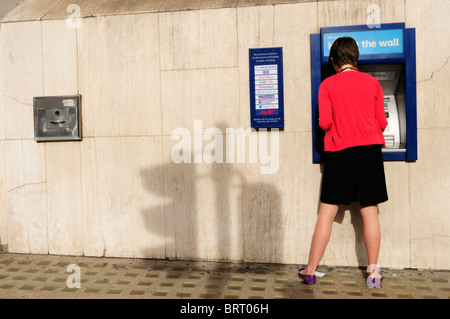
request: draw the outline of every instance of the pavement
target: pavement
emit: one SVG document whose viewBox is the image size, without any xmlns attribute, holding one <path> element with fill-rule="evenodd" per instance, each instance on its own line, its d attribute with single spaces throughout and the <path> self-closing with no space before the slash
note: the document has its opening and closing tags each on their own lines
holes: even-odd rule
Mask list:
<svg viewBox="0 0 450 319">
<path fill-rule="evenodd" d="M 320 266 L 317 270 L 327 275 L 318 279 L 316 285 L 306 285 L 297 275 L 299 265 L 207 262 L 113 258 L 99 258 L 68 256 L 13 254 L 0 250 L 0 299 L 180 299 L 197 300 L 228 299 L 407 299 L 450 299 L 450 270 L 381 269 L 385 277 L 380 288 L 367 289 L 365 271 L 357 267 L 332 267 Z"/>
</svg>

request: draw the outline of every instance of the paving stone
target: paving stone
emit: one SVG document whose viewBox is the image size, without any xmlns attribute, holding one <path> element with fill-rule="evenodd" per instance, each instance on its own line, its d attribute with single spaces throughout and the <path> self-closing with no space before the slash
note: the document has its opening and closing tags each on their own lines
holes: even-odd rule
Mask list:
<svg viewBox="0 0 450 319">
<path fill-rule="evenodd" d="M 146 291 L 144 290 L 143 290 L 134 289 L 130 291 L 129 294 L 132 295 L 144 295 Z"/>
<path fill-rule="evenodd" d="M 40 271 L 40 269 L 38 268 L 32 268 L 25 270 L 25 272 L 30 273 L 36 273 Z"/>
<path fill-rule="evenodd" d="M 404 284 L 396 283 L 390 283 L 388 284 L 391 289 L 406 289 L 406 286 Z"/>
<path fill-rule="evenodd" d="M 110 271 L 107 272 L 103 275 L 106 276 L 115 276 L 119 274 L 118 272 Z"/>
<path fill-rule="evenodd" d="M 405 292 L 395 292 L 395 294 L 398 298 L 403 299 L 414 299 L 414 297 L 411 293 Z"/>
<path fill-rule="evenodd" d="M 333 285 L 336 283 L 332 280 L 328 280 L 324 279 L 326 280 L 319 280 L 320 285 Z"/>
<path fill-rule="evenodd" d="M 151 281 L 146 280 L 143 280 L 139 281 L 137 285 L 140 286 L 151 286 L 153 282 Z"/>
<path fill-rule="evenodd" d="M 115 294 L 115 295 L 119 294 L 124 290 L 116 288 L 112 288 L 110 289 L 105 293 L 110 294 Z"/>
<path fill-rule="evenodd" d="M 184 282 L 182 286 L 182 287 L 187 288 L 194 288 L 198 285 L 194 282 Z"/>
<path fill-rule="evenodd" d="M 124 275 L 127 277 L 136 277 L 140 274 L 137 272 L 128 272 Z"/>
<path fill-rule="evenodd" d="M 250 289 L 250 290 L 259 291 L 264 291 L 266 290 L 266 286 L 252 285 Z"/>
<path fill-rule="evenodd" d="M 175 285 L 175 282 L 171 281 L 164 281 L 160 283 L 160 286 L 171 287 Z"/>
<path fill-rule="evenodd" d="M 102 289 L 100 288 L 90 287 L 86 289 L 85 288 L 84 292 L 89 293 L 97 293 Z"/>
<path fill-rule="evenodd" d="M 26 284 L 24 285 L 18 289 L 22 290 L 32 290 L 38 286 L 30 284 Z"/>
<path fill-rule="evenodd" d="M 178 291 L 176 296 L 179 297 L 181 297 L 188 298 L 192 296 L 192 292 L 184 291 Z"/>
<path fill-rule="evenodd" d="M 322 293 L 327 294 L 337 294 L 337 290 L 336 289 L 328 288 L 326 289 L 322 289 Z"/>
<path fill-rule="evenodd" d="M 44 282 L 48 280 L 50 278 L 48 277 L 42 276 L 38 276 L 34 278 L 33 277 L 33 281 L 37 281 Z"/>
<path fill-rule="evenodd" d="M 342 281 L 342 285 L 345 287 L 357 287 L 357 282 L 355 281 Z"/>
<path fill-rule="evenodd" d="M 371 291 L 371 295 L 375 297 L 384 297 L 384 298 L 388 297 L 387 293 L 383 291 Z M 375 289 L 379 289 L 377 288 L 372 288 Z"/>
<path fill-rule="evenodd" d="M 430 290 L 432 289 L 428 286 L 426 285 L 413 285 L 413 287 L 419 290 Z"/>
<path fill-rule="evenodd" d="M 210 299 L 214 299 L 218 297 L 218 293 L 216 292 L 203 292 L 200 294 L 200 298 Z"/>
<path fill-rule="evenodd" d="M 446 283 L 449 281 L 445 278 L 439 277 L 432 277 L 431 280 L 436 283 Z"/>
<path fill-rule="evenodd" d="M 203 275 L 199 274 L 192 274 L 192 273 L 188 275 L 187 278 L 190 279 L 200 279 L 204 276 Z"/>
<path fill-rule="evenodd" d="M 242 290 L 242 285 L 234 284 L 229 284 L 228 287 L 228 289 L 233 290 Z"/>
<path fill-rule="evenodd" d="M 53 291 L 57 289 L 59 287 L 55 285 L 46 285 L 42 287 L 41 290 L 46 291 Z"/>
<path fill-rule="evenodd" d="M 156 291 L 152 294 L 155 296 L 167 296 L 169 293 L 169 291 L 165 290 L 154 290 Z"/>
<path fill-rule="evenodd" d="M 415 282 L 424 282 L 425 280 L 424 278 L 420 277 L 412 277 L 408 278 L 410 281 Z"/>
<path fill-rule="evenodd" d="M 3 283 L 5 284 L 0 285 L 0 289 L 10 289 L 14 287 L 16 285 L 9 283 Z"/>
<path fill-rule="evenodd" d="M 240 276 L 232 276 L 231 281 L 243 281 L 245 280 L 245 276 L 238 275 Z"/>
<path fill-rule="evenodd" d="M 350 289 L 346 291 L 346 294 L 352 296 L 363 296 L 363 294 L 361 290 L 355 289 Z"/>
<path fill-rule="evenodd" d="M 258 276 L 260 277 L 256 276 L 254 277 L 253 278 L 253 282 L 260 282 L 262 283 L 265 282 L 263 283 L 267 282 L 267 278 L 265 275 L 264 277 Z"/>
</svg>

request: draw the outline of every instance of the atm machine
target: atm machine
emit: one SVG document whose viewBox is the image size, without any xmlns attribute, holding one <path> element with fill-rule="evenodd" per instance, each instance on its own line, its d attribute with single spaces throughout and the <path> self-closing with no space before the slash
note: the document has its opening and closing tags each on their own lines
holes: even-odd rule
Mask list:
<svg viewBox="0 0 450 319">
<path fill-rule="evenodd" d="M 320 163 L 323 150 L 323 138 L 325 134 L 318 125 L 318 91 L 321 83 L 326 77 L 336 74 L 329 60 L 329 51 L 333 42 L 338 38 L 344 36 L 353 37 L 358 44 L 360 53 L 358 64 L 359 70 L 375 77 L 379 82 L 383 90 L 384 98 L 385 113 L 388 125 L 384 132 L 386 145 L 383 149 L 383 157 L 385 161 L 417 161 L 417 118 L 415 36 L 415 29 L 406 29 L 404 23 L 395 23 L 393 24 L 381 24 L 379 28 L 370 28 L 366 25 L 334 27 L 322 28 L 320 34 L 311 34 L 311 64 L 312 106 L 313 162 Z"/>
</svg>

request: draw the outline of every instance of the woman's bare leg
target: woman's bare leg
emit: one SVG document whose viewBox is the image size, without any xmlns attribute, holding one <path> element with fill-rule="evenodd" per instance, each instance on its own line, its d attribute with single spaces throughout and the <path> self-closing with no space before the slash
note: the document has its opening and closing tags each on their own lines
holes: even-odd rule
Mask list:
<svg viewBox="0 0 450 319">
<path fill-rule="evenodd" d="M 318 218 L 316 224 L 311 246 L 311 249 L 308 264 L 305 270 L 301 271 L 301 274 L 314 275 L 316 269 L 322 257 L 329 240 L 331 233 L 332 228 L 332 224 L 338 211 L 339 206 L 329 204 L 321 203 Z"/>
<path fill-rule="evenodd" d="M 363 221 L 364 227 L 363 234 L 367 253 L 368 261 L 368 265 L 377 265 L 380 247 L 381 238 L 381 234 L 378 213 L 378 205 L 372 206 L 362 206 L 360 209 Z"/>
</svg>

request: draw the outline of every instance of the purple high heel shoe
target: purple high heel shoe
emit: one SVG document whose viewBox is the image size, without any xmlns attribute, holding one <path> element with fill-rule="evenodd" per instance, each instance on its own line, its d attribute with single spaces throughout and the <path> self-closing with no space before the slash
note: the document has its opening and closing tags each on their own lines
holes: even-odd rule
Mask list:
<svg viewBox="0 0 450 319">
<path fill-rule="evenodd" d="M 316 276 L 314 275 L 308 275 L 302 274 L 299 272 L 307 268 L 306 267 L 306 266 L 300 269 L 299 268 L 298 274 L 300 278 L 304 280 L 307 284 L 312 285 L 316 283 Z"/>
</svg>

